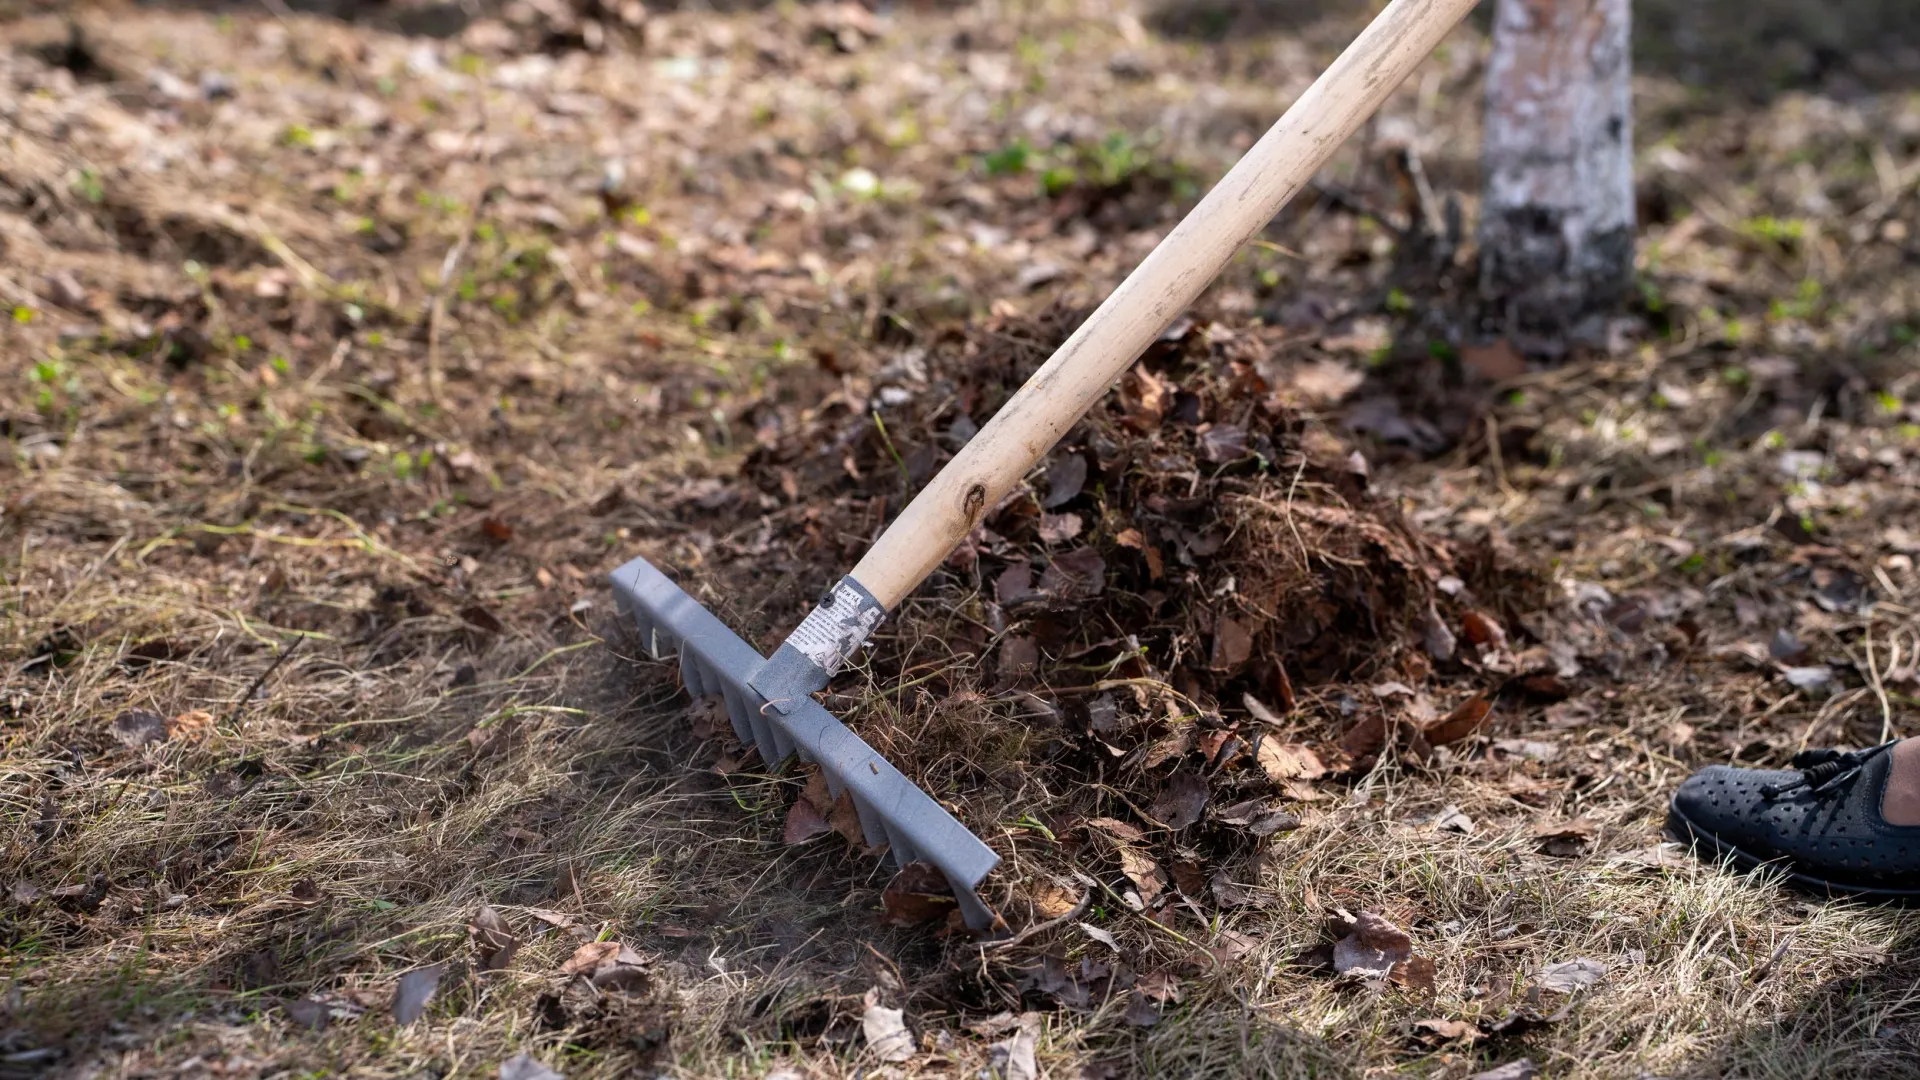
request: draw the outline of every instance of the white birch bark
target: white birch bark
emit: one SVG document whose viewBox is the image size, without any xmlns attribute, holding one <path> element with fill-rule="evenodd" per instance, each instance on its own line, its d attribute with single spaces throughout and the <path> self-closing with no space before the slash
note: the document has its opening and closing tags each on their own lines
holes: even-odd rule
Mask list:
<svg viewBox="0 0 1920 1080">
<path fill-rule="evenodd" d="M 1622 300 L 1632 279 L 1634 208 L 1629 37 L 1631 0 L 1497 0 L 1487 79 L 1483 198 L 1478 234 L 1482 296 L 1503 305 L 1509 322 L 1527 332 L 1563 336 Z"/>
</svg>

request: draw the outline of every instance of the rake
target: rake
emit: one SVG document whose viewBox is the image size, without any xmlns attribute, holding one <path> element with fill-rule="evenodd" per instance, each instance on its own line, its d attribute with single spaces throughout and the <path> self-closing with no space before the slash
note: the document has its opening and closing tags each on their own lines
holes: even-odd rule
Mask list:
<svg viewBox="0 0 1920 1080">
<path fill-rule="evenodd" d="M 794 756 L 819 765 L 833 797 L 850 791 L 867 843 L 887 850 L 898 865 L 927 862 L 944 873 L 968 927 L 987 932 L 999 921 L 975 890 L 999 859 L 992 849 L 813 699 L 891 610 L 916 588 L 970 531 L 1221 271 L 1241 246 L 1263 228 L 1477 1 L 1473 0 L 1393 0 L 1275 124 L 909 504 L 846 577 L 830 590 L 770 658 L 765 658 L 645 559 L 635 558 L 611 574 L 617 607 L 636 624 L 643 646 L 656 660 L 679 654 L 681 676 L 689 694 L 722 697 L 735 733 L 771 766 Z"/>
</svg>

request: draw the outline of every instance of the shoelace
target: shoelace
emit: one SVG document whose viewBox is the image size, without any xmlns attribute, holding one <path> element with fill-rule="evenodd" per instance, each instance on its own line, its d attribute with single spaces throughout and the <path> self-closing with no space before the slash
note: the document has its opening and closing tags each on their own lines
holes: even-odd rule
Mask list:
<svg viewBox="0 0 1920 1080">
<path fill-rule="evenodd" d="M 1761 791 L 1762 798 L 1773 800 L 1804 788 L 1813 796 L 1837 789 L 1858 775 L 1872 759 L 1891 750 L 1899 739 L 1872 748 L 1847 752 L 1824 748 L 1802 751 L 1794 756 L 1789 764 L 1797 773 L 1796 779 L 1762 786 Z"/>
</svg>

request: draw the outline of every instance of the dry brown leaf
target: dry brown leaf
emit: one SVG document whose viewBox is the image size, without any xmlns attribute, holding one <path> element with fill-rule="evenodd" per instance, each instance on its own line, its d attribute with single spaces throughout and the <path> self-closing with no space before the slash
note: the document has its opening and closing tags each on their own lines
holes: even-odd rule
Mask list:
<svg viewBox="0 0 1920 1080">
<path fill-rule="evenodd" d="M 1137 849 L 1124 845 L 1118 850 L 1123 872 L 1136 887 L 1144 904 L 1149 905 L 1164 891 L 1166 883 L 1165 875 L 1155 860 Z"/>
<path fill-rule="evenodd" d="M 499 971 L 507 968 L 520 944 L 498 912 L 490 906 L 482 906 L 469 923 L 469 931 L 477 959 L 477 965 L 481 971 Z"/>
<path fill-rule="evenodd" d="M 1266 775 L 1276 782 L 1291 780 L 1314 780 L 1326 775 L 1327 769 L 1317 754 L 1307 745 L 1295 743 L 1282 743 L 1271 737 L 1265 737 L 1260 740 L 1256 758 Z"/>
<path fill-rule="evenodd" d="M 1043 882 L 1034 886 L 1030 898 L 1036 914 L 1043 919 L 1059 918 L 1071 912 L 1078 904 L 1077 898 L 1068 890 L 1050 883 Z"/>
<path fill-rule="evenodd" d="M 166 722 L 167 738 L 189 741 L 197 741 L 203 738 L 213 730 L 214 718 L 211 713 L 204 710 L 191 710 L 177 715 Z"/>
<path fill-rule="evenodd" d="M 900 870 L 882 891 L 883 922 L 891 925 L 908 926 L 944 921 L 957 907 L 948 882 L 938 869 L 926 863 L 915 862 Z"/>
<path fill-rule="evenodd" d="M 1486 721 L 1493 707 L 1493 699 L 1484 691 L 1479 691 L 1456 707 L 1448 716 L 1424 729 L 1422 733 L 1431 746 L 1442 746 L 1457 742 L 1477 732 Z"/>
<path fill-rule="evenodd" d="M 620 943 L 613 941 L 592 941 L 581 945 L 561 967 L 562 974 L 569 976 L 591 975 L 603 965 L 612 962 L 621 950 Z"/>
<path fill-rule="evenodd" d="M 391 1004 L 391 1011 L 396 1023 L 402 1026 L 410 1025 L 422 1015 L 435 992 L 444 972 L 441 966 L 436 965 L 407 972 L 399 979 Z"/>
<path fill-rule="evenodd" d="M 1054 557 L 1040 577 L 1038 587 L 1046 595 L 1056 600 L 1069 601 L 1090 598 L 1101 594 L 1105 586 L 1105 562 L 1096 549 L 1089 547 L 1080 547 L 1062 553 Z"/>
<path fill-rule="evenodd" d="M 818 809 L 805 797 L 797 799 L 787 815 L 783 831 L 783 843 L 790 846 L 801 844 L 832 831 L 832 827 Z"/>
<path fill-rule="evenodd" d="M 151 743 L 162 741 L 169 736 L 169 722 L 159 714 L 148 710 L 132 709 L 121 713 L 112 723 L 111 730 L 115 739 L 130 748 L 138 749 Z"/>
<path fill-rule="evenodd" d="M 1046 472 L 1047 494 L 1041 504 L 1046 509 L 1055 509 L 1078 497 L 1083 489 L 1088 473 L 1086 457 L 1078 452 L 1063 452 L 1053 459 Z"/>
<path fill-rule="evenodd" d="M 1080 516 L 1074 513 L 1045 514 L 1041 516 L 1038 532 L 1042 542 L 1050 545 L 1063 543 L 1076 537 L 1083 531 L 1083 522 Z"/>
<path fill-rule="evenodd" d="M 1502 648 L 1506 643 L 1506 633 L 1499 623 L 1486 613 L 1476 610 L 1468 610 L 1463 617 L 1463 630 L 1468 641 L 1483 648 Z"/>
<path fill-rule="evenodd" d="M 1200 820 L 1208 800 L 1209 790 L 1205 780 L 1191 771 L 1181 770 L 1169 777 L 1149 811 L 1154 818 L 1171 829 L 1183 829 Z"/>
<path fill-rule="evenodd" d="M 1545 966 L 1535 975 L 1535 983 L 1542 989 L 1553 993 L 1569 994 L 1596 984 L 1607 974 L 1607 964 L 1587 957 Z"/>
<path fill-rule="evenodd" d="M 1160 1004 L 1143 994 L 1136 988 L 1128 995 L 1128 1002 L 1122 1014 L 1123 1019 L 1129 1026 L 1145 1028 L 1154 1026 L 1160 1021 L 1162 1010 Z"/>
<path fill-rule="evenodd" d="M 1390 975 L 1395 966 L 1408 960 L 1413 954 L 1411 937 L 1377 913 L 1363 911 L 1356 916 L 1347 934 L 1335 943 L 1333 950 L 1333 967 L 1337 974 L 1353 973 L 1368 978 L 1383 978 Z"/>
<path fill-rule="evenodd" d="M 1139 842 L 1145 839 L 1145 833 L 1134 825 L 1113 818 L 1101 817 L 1087 820 L 1086 825 L 1099 830 L 1121 840 Z"/>
<path fill-rule="evenodd" d="M 1395 984 L 1430 995 L 1436 990 L 1437 969 L 1432 959 L 1414 953 L 1405 960 L 1395 964 L 1391 970 L 1389 978 Z"/>
<path fill-rule="evenodd" d="M 1471 1043 L 1484 1037 L 1484 1033 L 1475 1025 L 1465 1021 L 1437 1018 L 1414 1021 L 1413 1028 L 1417 1031 L 1426 1032 L 1433 1036 L 1433 1043 L 1459 1041 Z"/>
<path fill-rule="evenodd" d="M 1531 834 L 1539 841 L 1539 852 L 1558 857 L 1574 857 L 1584 853 L 1596 830 L 1596 824 L 1583 817 L 1577 817 L 1568 821 L 1543 823 L 1534 827 Z"/>
<path fill-rule="evenodd" d="M 1463 366 L 1490 382 L 1504 382 L 1524 374 L 1527 370 L 1526 360 L 1506 338 L 1500 338 L 1486 344 L 1465 344 L 1460 347 L 1460 358 Z"/>
<path fill-rule="evenodd" d="M 1339 749 L 1354 759 L 1366 758 L 1377 753 L 1385 746 L 1387 729 L 1385 717 L 1378 713 L 1368 713 L 1352 725 L 1342 736 L 1338 743 Z"/>
<path fill-rule="evenodd" d="M 1251 655 L 1253 647 L 1253 637 L 1247 627 L 1237 620 L 1226 616 L 1216 618 L 1209 664 L 1211 669 L 1218 671 L 1233 671 L 1244 665 Z"/>
</svg>

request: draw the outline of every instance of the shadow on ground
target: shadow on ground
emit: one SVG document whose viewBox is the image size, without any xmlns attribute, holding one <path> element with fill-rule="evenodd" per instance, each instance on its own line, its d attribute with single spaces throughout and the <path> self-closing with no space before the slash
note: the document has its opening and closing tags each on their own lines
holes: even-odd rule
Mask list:
<svg viewBox="0 0 1920 1080">
<path fill-rule="evenodd" d="M 1675 1073 L 1676 1080 L 1785 1080 L 1802 1077 L 1849 1078 L 1910 1078 L 1920 1076 L 1920 939 L 1908 934 L 1887 948 L 1882 959 L 1878 947 L 1862 941 L 1858 951 L 1869 961 L 1862 972 L 1818 985 L 1793 1012 L 1736 1032 L 1705 1055 Z"/>
</svg>

